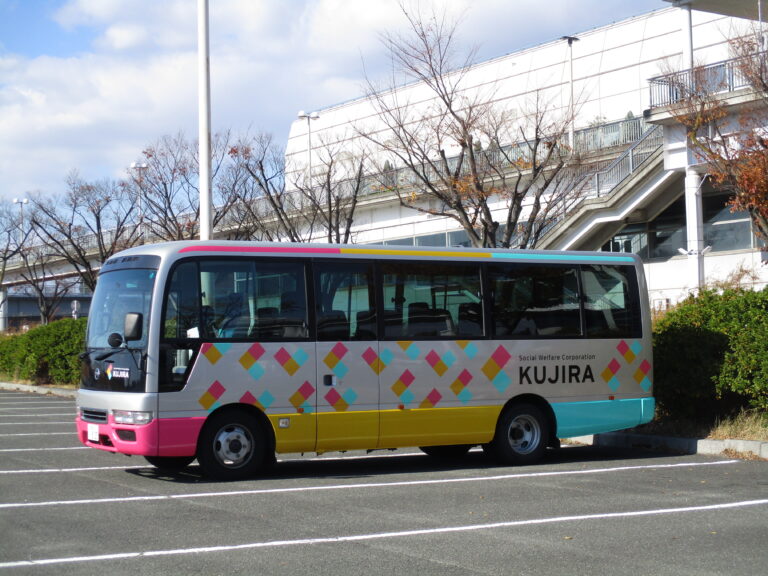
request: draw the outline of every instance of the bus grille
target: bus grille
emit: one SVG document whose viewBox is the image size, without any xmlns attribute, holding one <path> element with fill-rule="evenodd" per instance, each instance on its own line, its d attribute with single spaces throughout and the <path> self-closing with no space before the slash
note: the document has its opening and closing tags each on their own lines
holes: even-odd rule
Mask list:
<svg viewBox="0 0 768 576">
<path fill-rule="evenodd" d="M 103 410 L 89 409 L 83 408 L 81 411 L 81 416 L 82 420 L 90 422 L 101 423 L 107 423 L 107 411 Z"/>
</svg>

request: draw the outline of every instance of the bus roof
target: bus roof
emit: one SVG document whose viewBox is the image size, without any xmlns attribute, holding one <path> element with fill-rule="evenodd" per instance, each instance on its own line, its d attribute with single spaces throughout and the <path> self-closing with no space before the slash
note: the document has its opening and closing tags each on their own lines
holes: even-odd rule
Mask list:
<svg viewBox="0 0 768 576">
<path fill-rule="evenodd" d="M 211 240 L 207 241 L 180 241 L 141 245 L 116 254 L 113 258 L 135 255 L 153 255 L 172 260 L 192 255 L 231 256 L 263 255 L 297 257 L 340 257 L 398 259 L 462 260 L 466 261 L 491 260 L 527 262 L 572 263 L 640 264 L 640 259 L 635 254 L 600 252 L 540 250 L 519 250 L 513 249 L 445 247 L 376 245 L 253 242 L 242 241 Z"/>
</svg>

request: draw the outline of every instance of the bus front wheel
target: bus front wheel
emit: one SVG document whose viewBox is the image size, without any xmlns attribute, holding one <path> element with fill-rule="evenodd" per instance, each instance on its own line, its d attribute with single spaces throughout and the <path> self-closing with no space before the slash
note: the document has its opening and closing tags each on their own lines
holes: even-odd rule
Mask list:
<svg viewBox="0 0 768 576">
<path fill-rule="evenodd" d="M 199 438 L 197 458 L 204 474 L 209 477 L 218 480 L 242 480 L 253 476 L 260 470 L 265 459 L 265 449 L 264 436 L 256 419 L 243 410 L 230 410 L 216 414 L 206 423 Z"/>
<path fill-rule="evenodd" d="M 549 431 L 548 420 L 540 408 L 532 404 L 520 404 L 511 406 L 503 412 L 499 419 L 494 437 L 490 444 L 484 447 L 493 457 L 505 464 L 529 464 L 540 460 L 543 456 L 549 441 Z"/>
</svg>

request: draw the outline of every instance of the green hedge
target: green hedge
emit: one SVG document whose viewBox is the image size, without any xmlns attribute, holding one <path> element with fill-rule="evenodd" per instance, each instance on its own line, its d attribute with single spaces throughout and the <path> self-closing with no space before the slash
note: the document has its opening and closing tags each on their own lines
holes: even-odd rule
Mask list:
<svg viewBox="0 0 768 576">
<path fill-rule="evenodd" d="M 23 334 L 4 336 L 0 338 L 0 373 L 6 378 L 14 380 L 27 380 L 39 384 L 73 385 L 79 383 L 80 371 L 78 356 L 84 349 L 86 318 L 76 320 L 70 319 L 58 320 L 47 325 L 34 328 Z"/>
<path fill-rule="evenodd" d="M 761 410 L 768 410 L 768 291 L 727 290 L 720 294 L 713 291 L 703 291 L 696 297 L 689 297 L 656 322 L 654 329 L 654 392 L 662 412 L 671 416 L 698 420 L 726 415 L 738 408 L 748 405 Z"/>
</svg>

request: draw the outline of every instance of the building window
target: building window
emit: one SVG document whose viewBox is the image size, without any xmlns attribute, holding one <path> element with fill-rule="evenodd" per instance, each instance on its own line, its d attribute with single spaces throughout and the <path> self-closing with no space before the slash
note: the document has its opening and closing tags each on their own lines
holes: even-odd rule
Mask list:
<svg viewBox="0 0 768 576">
<path fill-rule="evenodd" d="M 680 197 L 655 219 L 647 223 L 628 225 L 603 246 L 603 251 L 632 253 L 639 255 L 644 261 L 658 259 L 668 259 L 679 254 L 678 249 L 687 249 L 687 236 L 685 216 L 685 197 Z M 733 212 L 728 204 L 729 194 L 706 194 L 702 199 L 704 234 L 704 246 L 710 246 L 713 252 L 719 252 L 750 249 L 756 246 L 748 212 Z"/>
</svg>

